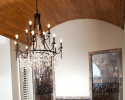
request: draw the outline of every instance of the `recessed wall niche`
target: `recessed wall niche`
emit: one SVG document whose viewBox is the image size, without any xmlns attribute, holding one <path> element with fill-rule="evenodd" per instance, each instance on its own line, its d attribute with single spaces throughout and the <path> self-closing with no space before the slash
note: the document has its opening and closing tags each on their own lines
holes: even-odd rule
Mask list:
<svg viewBox="0 0 125 100">
<path fill-rule="evenodd" d="M 89 53 L 89 57 L 90 71 L 90 86 L 91 100 L 123 100 L 123 97 L 122 92 L 123 94 L 122 85 L 122 65 L 121 67 L 122 61 L 122 49 L 114 49 L 112 50 L 108 50 L 92 52 Z"/>
</svg>

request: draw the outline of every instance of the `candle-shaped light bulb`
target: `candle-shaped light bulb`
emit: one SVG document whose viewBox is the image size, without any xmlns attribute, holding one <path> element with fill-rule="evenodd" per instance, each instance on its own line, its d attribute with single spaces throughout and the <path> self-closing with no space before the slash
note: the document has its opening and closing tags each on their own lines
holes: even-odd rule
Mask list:
<svg viewBox="0 0 125 100">
<path fill-rule="evenodd" d="M 57 34 L 53 34 L 54 39 L 56 35 Z"/>
<path fill-rule="evenodd" d="M 60 43 L 64 42 L 62 41 L 64 40 L 60 39 Z"/>
<path fill-rule="evenodd" d="M 18 35 L 15 35 L 16 39 L 18 39 Z"/>
<path fill-rule="evenodd" d="M 62 48 L 62 44 L 63 40 L 61 38 L 60 40 L 60 48 Z"/>
<path fill-rule="evenodd" d="M 31 35 L 34 35 L 34 31 L 30 32 L 33 34 Z"/>
<path fill-rule="evenodd" d="M 25 32 L 28 33 L 28 29 L 26 29 Z"/>
<path fill-rule="evenodd" d="M 45 35 L 45 31 L 43 31 L 43 35 Z"/>
<path fill-rule="evenodd" d="M 57 46 L 57 44 L 55 44 L 55 49 Z"/>
<path fill-rule="evenodd" d="M 28 46 L 26 46 L 26 49 L 28 49 Z"/>
<path fill-rule="evenodd" d="M 50 28 L 50 24 L 46 25 L 49 27 L 47 28 Z"/>
<path fill-rule="evenodd" d="M 32 21 L 29 21 L 29 24 L 32 25 Z"/>
<path fill-rule="evenodd" d="M 56 51 L 57 44 L 53 45 L 55 46 L 55 53 Z"/>
<path fill-rule="evenodd" d="M 14 41 L 15 45 L 17 44 L 16 40 L 15 43 Z"/>
</svg>

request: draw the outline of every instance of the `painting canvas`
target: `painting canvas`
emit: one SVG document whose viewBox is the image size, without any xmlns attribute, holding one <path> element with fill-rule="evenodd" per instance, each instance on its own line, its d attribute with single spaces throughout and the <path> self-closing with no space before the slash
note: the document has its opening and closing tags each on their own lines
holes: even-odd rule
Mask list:
<svg viewBox="0 0 125 100">
<path fill-rule="evenodd" d="M 113 51 L 109 50 L 110 51 L 104 51 L 100 53 L 101 52 L 91 52 L 90 55 L 91 55 L 90 60 L 90 67 L 92 75 L 89 76 L 92 78 L 92 84 L 89 85 L 92 85 L 92 100 L 122 100 L 122 88 L 121 90 L 122 84 L 122 75 L 121 58 L 121 52 L 120 52 L 117 50 Z"/>
</svg>

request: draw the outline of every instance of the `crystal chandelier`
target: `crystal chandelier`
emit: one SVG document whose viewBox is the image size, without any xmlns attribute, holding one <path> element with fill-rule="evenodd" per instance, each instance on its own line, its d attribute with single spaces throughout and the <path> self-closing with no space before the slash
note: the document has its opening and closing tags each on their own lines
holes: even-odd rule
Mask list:
<svg viewBox="0 0 125 100">
<path fill-rule="evenodd" d="M 46 25 L 48 26 L 48 31 L 46 32 L 42 31 L 42 29 L 40 21 L 40 15 L 38 12 L 37 4 L 37 0 L 36 1 L 36 12 L 34 15 L 34 27 L 32 31 L 32 21 L 29 21 L 30 27 L 29 31 L 28 29 L 25 30 L 26 36 L 26 40 L 27 46 L 26 44 L 26 49 L 25 51 L 21 51 L 20 48 L 20 46 L 18 42 L 18 35 L 15 35 L 16 38 L 15 45 L 16 56 L 19 60 L 20 65 L 19 63 L 20 68 L 22 71 L 23 75 L 25 75 L 28 70 L 32 72 L 33 90 L 33 100 L 39 100 L 40 97 L 37 95 L 48 94 L 50 94 L 49 95 L 51 99 L 47 99 L 50 100 L 55 100 L 51 98 L 53 98 L 55 94 L 54 95 L 50 95 L 54 93 L 55 93 L 55 85 L 54 87 L 55 81 L 55 75 L 54 77 L 55 72 L 53 71 L 55 71 L 54 67 L 57 62 L 57 55 L 60 54 L 62 59 L 62 48 L 63 50 L 62 44 L 63 40 L 61 38 L 60 41 L 60 46 L 57 51 L 57 45 L 55 41 L 55 38 L 56 34 L 53 34 L 53 41 L 50 45 L 50 34 L 51 36 L 50 28 L 50 24 Z M 49 97 L 45 95 L 44 95 L 44 99 Z M 24 82 L 23 85 L 28 84 Z M 27 91 L 26 93 L 28 94 Z M 42 90 L 43 89 L 45 90 Z"/>
</svg>

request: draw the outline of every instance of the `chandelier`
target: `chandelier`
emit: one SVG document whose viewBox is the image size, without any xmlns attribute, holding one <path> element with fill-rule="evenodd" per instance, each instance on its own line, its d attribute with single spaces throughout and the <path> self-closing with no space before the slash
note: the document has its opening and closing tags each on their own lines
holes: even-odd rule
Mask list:
<svg viewBox="0 0 125 100">
<path fill-rule="evenodd" d="M 32 21 L 29 21 L 30 28 L 29 30 L 27 29 L 25 30 L 26 38 L 26 49 L 25 51 L 21 51 L 20 48 L 20 46 L 18 42 L 18 35 L 15 35 L 16 39 L 15 44 L 16 57 L 17 59 L 18 57 L 20 65 L 19 63 L 20 68 L 22 71 L 23 75 L 26 75 L 26 73 L 28 70 L 32 72 L 32 76 L 33 86 L 34 95 L 33 100 L 39 100 L 40 97 L 37 95 L 48 94 L 50 95 L 50 97 L 49 98 L 54 98 L 52 97 L 54 96 L 49 94 L 53 94 L 54 93 L 55 85 L 54 87 L 55 81 L 55 71 L 54 67 L 57 62 L 57 55 L 60 54 L 62 59 L 62 48 L 63 50 L 62 44 L 63 40 L 61 38 L 60 41 L 60 46 L 57 50 L 57 45 L 55 40 L 56 34 L 53 34 L 53 41 L 50 45 L 50 34 L 51 36 L 50 28 L 50 24 L 47 25 L 48 29 L 48 31 L 46 32 L 43 31 L 41 26 L 40 19 L 40 15 L 38 12 L 37 4 L 37 0 L 36 1 L 36 12 L 34 15 L 34 27 L 32 30 Z M 28 86 L 27 82 L 24 82 L 23 85 L 27 84 Z M 44 95 L 44 98 L 47 98 L 49 97 Z M 26 95 L 28 94 L 27 91 L 25 91 Z"/>
</svg>

